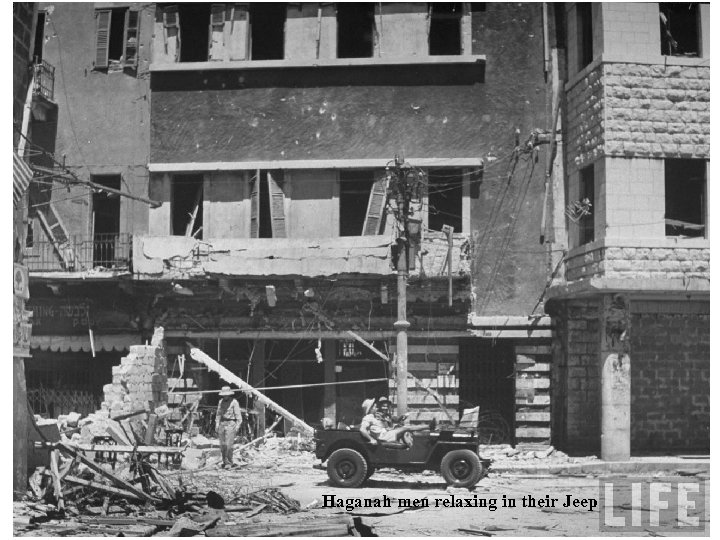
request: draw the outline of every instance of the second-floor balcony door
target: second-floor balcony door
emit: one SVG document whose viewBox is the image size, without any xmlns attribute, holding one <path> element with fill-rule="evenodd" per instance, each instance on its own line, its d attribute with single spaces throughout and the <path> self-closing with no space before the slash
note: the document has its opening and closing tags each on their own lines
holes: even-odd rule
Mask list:
<svg viewBox="0 0 720 540">
<path fill-rule="evenodd" d="M 93 194 L 92 201 L 93 256 L 93 267 L 103 267 L 110 268 L 114 265 L 116 257 L 116 244 L 120 230 L 120 197 L 100 191 Z M 104 186 L 118 190 L 120 189 L 120 175 L 105 175 L 93 177 L 94 182 Z"/>
</svg>

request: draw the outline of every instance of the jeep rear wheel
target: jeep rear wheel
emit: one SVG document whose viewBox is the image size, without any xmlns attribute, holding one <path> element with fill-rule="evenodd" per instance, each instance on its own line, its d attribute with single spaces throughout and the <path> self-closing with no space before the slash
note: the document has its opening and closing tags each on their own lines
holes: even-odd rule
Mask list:
<svg viewBox="0 0 720 540">
<path fill-rule="evenodd" d="M 346 487 L 350 488 L 357 487 L 365 480 L 368 472 L 368 466 L 364 457 L 356 450 L 345 448 L 334 451 L 330 456 L 328 460 L 327 471 L 328 476 L 332 484 L 341 487 Z"/>
<path fill-rule="evenodd" d="M 481 479 L 483 471 L 483 467 L 478 456 L 470 450 L 463 449 L 448 452 L 442 459 L 440 468 L 443 477 L 449 486 L 471 488 Z"/>
</svg>

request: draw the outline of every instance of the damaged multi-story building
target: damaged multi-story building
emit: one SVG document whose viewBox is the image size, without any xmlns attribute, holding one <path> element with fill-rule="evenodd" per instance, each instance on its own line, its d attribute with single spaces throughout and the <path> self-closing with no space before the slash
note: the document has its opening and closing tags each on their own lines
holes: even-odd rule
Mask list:
<svg viewBox="0 0 720 540">
<path fill-rule="evenodd" d="M 222 382 L 186 354 L 190 341 L 308 423 L 359 421 L 363 398 L 395 393 L 393 358 L 399 308 L 393 256 L 398 227 L 385 176 L 398 156 L 424 174 L 416 217 L 422 242 L 414 257 L 407 288 L 409 407 L 411 421 L 455 421 L 462 410 L 475 407 L 485 412 L 490 442 L 554 441 L 568 447 L 600 426 L 589 422 L 574 431 L 573 407 L 583 398 L 585 418 L 600 405 L 586 386 L 598 383 L 586 365 L 583 389 L 573 383 L 578 360 L 570 354 L 577 308 L 589 313 L 602 296 L 595 289 L 577 290 L 574 261 L 597 253 L 599 270 L 612 251 L 612 221 L 603 221 L 623 198 L 610 199 L 611 187 L 631 185 L 622 172 L 610 174 L 608 167 L 640 162 L 612 151 L 609 124 L 589 125 L 590 115 L 604 115 L 613 100 L 608 96 L 607 49 L 621 44 L 594 4 L 592 32 L 605 32 L 605 51 L 593 33 L 591 67 L 578 69 L 578 47 L 587 43 L 587 25 L 576 26 L 574 5 L 533 3 L 254 3 L 42 4 L 42 60 L 55 67 L 55 99 L 64 105 L 33 124 L 37 166 L 55 170 L 54 183 L 32 186 L 32 231 L 25 252 L 31 272 L 33 321 L 32 358 L 26 363 L 30 400 L 51 415 L 66 406 L 97 408 L 112 368 L 130 345 L 150 339 L 154 326 L 163 326 L 170 375 L 204 391 L 220 388 Z M 598 244 L 578 240 L 577 217 L 568 208 L 592 216 Z M 579 173 L 593 163 L 598 197 L 578 193 Z M 647 161 L 673 171 L 663 160 L 688 157 L 684 153 L 647 156 Z M 698 59 L 681 58 L 689 70 L 710 69 Z M 420 387 L 428 386 L 441 396 L 442 407 Z M 582 89 L 597 100 L 572 97 Z M 656 305 L 631 298 L 629 306 Z M 684 100 L 673 86 L 678 111 Z M 585 214 L 578 222 L 588 231 Z"/>
<path fill-rule="evenodd" d="M 567 68 L 564 139 L 569 247 L 544 309 L 553 316 L 556 331 L 553 388 L 554 435 L 564 447 L 594 451 L 602 448 L 604 457 L 655 452 L 709 450 L 709 378 L 710 372 L 708 191 L 710 108 L 709 3 L 633 3 L 579 4 L 567 5 Z"/>
</svg>

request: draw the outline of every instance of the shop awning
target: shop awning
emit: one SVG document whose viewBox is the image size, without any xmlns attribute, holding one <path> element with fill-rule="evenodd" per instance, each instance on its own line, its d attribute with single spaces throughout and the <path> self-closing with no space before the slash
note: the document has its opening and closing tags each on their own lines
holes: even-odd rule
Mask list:
<svg viewBox="0 0 720 540">
<path fill-rule="evenodd" d="M 31 349 L 38 349 L 42 351 L 63 352 L 92 352 L 89 335 L 76 336 L 42 335 L 38 336 L 34 335 L 31 338 Z M 140 336 L 136 334 L 116 334 L 114 335 L 94 335 L 94 342 L 95 351 L 118 352 L 122 352 L 128 350 L 131 345 L 141 345 Z"/>
<path fill-rule="evenodd" d="M 15 152 L 13 152 L 13 200 L 15 207 L 19 204 L 31 181 L 33 174 L 27 163 Z"/>
</svg>

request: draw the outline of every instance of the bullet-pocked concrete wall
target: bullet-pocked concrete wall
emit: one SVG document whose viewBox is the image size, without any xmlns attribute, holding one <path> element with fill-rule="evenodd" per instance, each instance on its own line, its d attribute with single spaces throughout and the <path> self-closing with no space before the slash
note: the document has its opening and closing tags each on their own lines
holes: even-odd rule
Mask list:
<svg viewBox="0 0 720 540">
<path fill-rule="evenodd" d="M 56 156 L 64 157 L 66 166 L 83 179 L 89 180 L 92 175 L 121 174 L 121 190 L 146 198 L 148 189 L 147 165 L 149 152 L 150 112 L 149 69 L 153 11 L 149 7 L 131 3 L 122 5 L 140 9 L 140 38 L 137 73 L 94 71 L 96 28 L 95 7 L 94 3 L 61 3 L 57 4 L 41 4 L 41 9 L 52 6 L 52 11 L 48 10 L 43 58 L 55 67 L 55 101 L 58 105 L 57 132 L 54 151 Z M 87 188 L 77 188 L 68 192 L 56 190 L 51 198 L 70 234 L 88 235 L 92 227 L 92 195 Z M 121 197 L 120 232 L 146 233 L 148 224 L 148 204 Z"/>
<path fill-rule="evenodd" d="M 520 161 L 508 183 L 509 161 L 488 161 L 482 176 L 469 175 L 471 229 L 462 233 L 470 233 L 472 240 L 474 310 L 477 315 L 526 315 L 531 312 L 547 278 L 545 253 L 539 242 L 541 224 L 546 150 L 539 148 L 537 164 L 532 160 Z M 542 4 L 487 3 L 484 11 L 472 11 L 472 53 L 486 55 L 485 80 L 475 91 L 479 99 L 487 96 L 491 105 L 476 120 L 487 128 L 477 145 L 479 155 L 492 155 L 505 159 L 513 149 L 516 128 L 523 141 L 534 128 L 546 129 L 550 124 L 552 98 L 549 84 L 545 83 L 543 44 Z"/>
<path fill-rule="evenodd" d="M 633 453 L 665 451 L 710 451 L 710 326 L 709 302 L 645 302 L 640 306 L 634 306 L 633 311 L 640 307 L 643 311 L 632 314 L 631 346 L 633 351 L 631 366 L 632 388 L 631 421 L 631 446 Z"/>
</svg>

